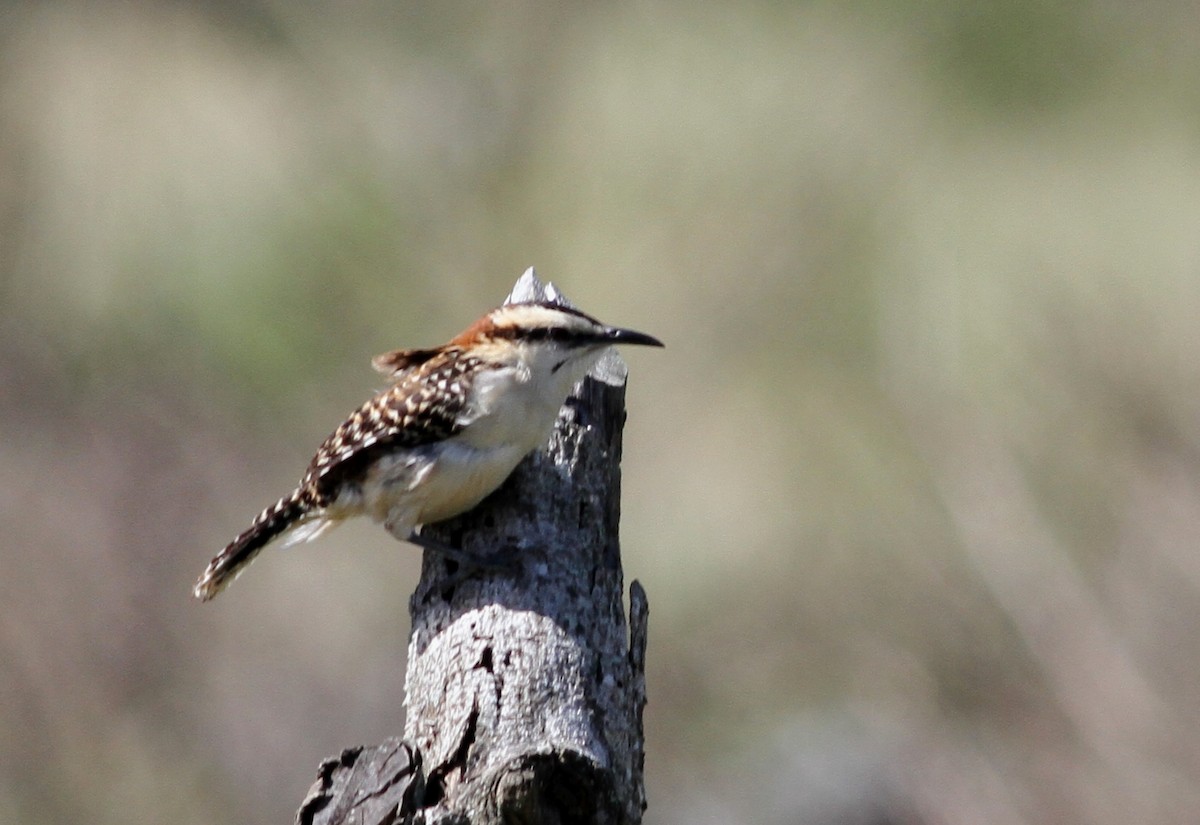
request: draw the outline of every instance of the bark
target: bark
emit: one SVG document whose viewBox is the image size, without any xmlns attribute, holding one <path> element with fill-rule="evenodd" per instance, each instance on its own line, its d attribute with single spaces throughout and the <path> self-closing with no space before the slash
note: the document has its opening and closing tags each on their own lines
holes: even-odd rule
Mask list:
<svg viewBox="0 0 1200 825">
<path fill-rule="evenodd" d="M 631 584 L 627 626 L 618 535 L 625 367 L 613 351 L 564 405 L 547 447 L 526 458 L 507 482 L 475 510 L 425 530 L 437 539 L 480 556 L 495 554 L 512 559 L 506 570 L 469 572 L 427 551 L 420 582 L 410 600 L 412 622 L 407 673 L 405 738 L 371 749 L 350 750 L 325 763 L 297 821 L 303 823 L 370 822 L 483 823 L 516 822 L 640 823 L 644 808 L 642 711 L 645 703 L 644 666 L 648 603 L 638 582 Z M 510 301 L 558 296 L 539 283 L 531 269 L 519 281 Z"/>
</svg>

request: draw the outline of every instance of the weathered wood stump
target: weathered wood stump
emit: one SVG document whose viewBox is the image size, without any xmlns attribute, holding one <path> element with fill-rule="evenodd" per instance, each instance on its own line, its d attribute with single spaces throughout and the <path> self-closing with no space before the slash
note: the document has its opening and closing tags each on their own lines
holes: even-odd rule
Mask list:
<svg viewBox="0 0 1200 825">
<path fill-rule="evenodd" d="M 647 623 L 647 598 L 637 581 L 631 585 L 627 625 L 619 544 L 620 468 L 626 370 L 615 350 L 607 354 L 564 405 L 547 446 L 526 458 L 502 487 L 470 513 L 424 529 L 434 538 L 482 557 L 495 553 L 514 558 L 511 568 L 495 571 L 460 570 L 457 564 L 426 551 L 421 579 L 409 602 L 412 621 L 407 674 L 405 737 L 374 748 L 352 749 L 325 763 L 296 821 L 316 825 L 410 822 L 439 823 L 562 822 L 639 823 L 644 809 L 643 752 L 644 663 Z M 531 268 L 519 279 L 509 301 L 562 300 L 552 286 L 540 284 Z"/>
</svg>

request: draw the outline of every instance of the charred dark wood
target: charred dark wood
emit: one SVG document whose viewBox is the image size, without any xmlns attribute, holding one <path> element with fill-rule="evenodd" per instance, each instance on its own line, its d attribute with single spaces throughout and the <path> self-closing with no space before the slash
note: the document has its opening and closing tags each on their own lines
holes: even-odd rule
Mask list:
<svg viewBox="0 0 1200 825">
<path fill-rule="evenodd" d="M 392 825 L 416 810 L 423 800 L 424 782 L 419 755 L 410 745 L 393 737 L 377 747 L 346 749 L 340 756 L 323 762 L 318 771 L 318 776 L 296 816 L 297 825 L 337 825 L 342 822 L 358 825 Z"/>
</svg>

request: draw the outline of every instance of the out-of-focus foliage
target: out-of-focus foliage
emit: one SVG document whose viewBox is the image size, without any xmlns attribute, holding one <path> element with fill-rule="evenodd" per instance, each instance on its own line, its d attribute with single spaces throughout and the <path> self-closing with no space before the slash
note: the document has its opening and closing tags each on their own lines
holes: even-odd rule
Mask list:
<svg viewBox="0 0 1200 825">
<path fill-rule="evenodd" d="M 959 823 L 1167 823 L 1193 820 L 1200 802 L 1200 430 L 1200 15 L 1186 4 L 925 2 L 776 4 L 10 3 L 0 9 L 0 806 L 0 822 L 287 822 L 323 756 L 399 732 L 408 595 L 418 556 L 369 525 L 351 525 L 318 544 L 270 554 L 214 605 L 193 603 L 189 584 L 215 550 L 295 479 L 320 438 L 372 388 L 371 353 L 443 340 L 496 301 L 531 262 L 592 313 L 663 337 L 667 351 L 632 354 L 624 491 L 626 573 L 644 581 L 652 603 L 647 822 Z"/>
</svg>

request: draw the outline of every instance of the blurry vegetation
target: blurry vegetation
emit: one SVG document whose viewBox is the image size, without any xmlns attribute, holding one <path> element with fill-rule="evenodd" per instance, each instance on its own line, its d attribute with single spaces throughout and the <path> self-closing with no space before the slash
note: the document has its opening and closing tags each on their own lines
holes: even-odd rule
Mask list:
<svg viewBox="0 0 1200 825">
<path fill-rule="evenodd" d="M 652 601 L 647 822 L 1180 822 L 1200 808 L 1200 231 L 1200 15 L 1188 4 L 869 2 L 843 4 L 473 4 L 9 3 L 0 8 L 0 506 L 0 821 L 287 821 L 323 756 L 400 731 L 407 599 L 419 558 L 370 525 L 348 526 L 319 544 L 273 554 L 212 606 L 192 603 L 189 584 L 215 550 L 298 477 L 317 442 L 376 385 L 370 354 L 442 341 L 501 298 L 529 263 L 589 311 L 667 340 L 664 357 L 632 355 L 623 503 L 626 574 L 644 581 Z"/>
</svg>

